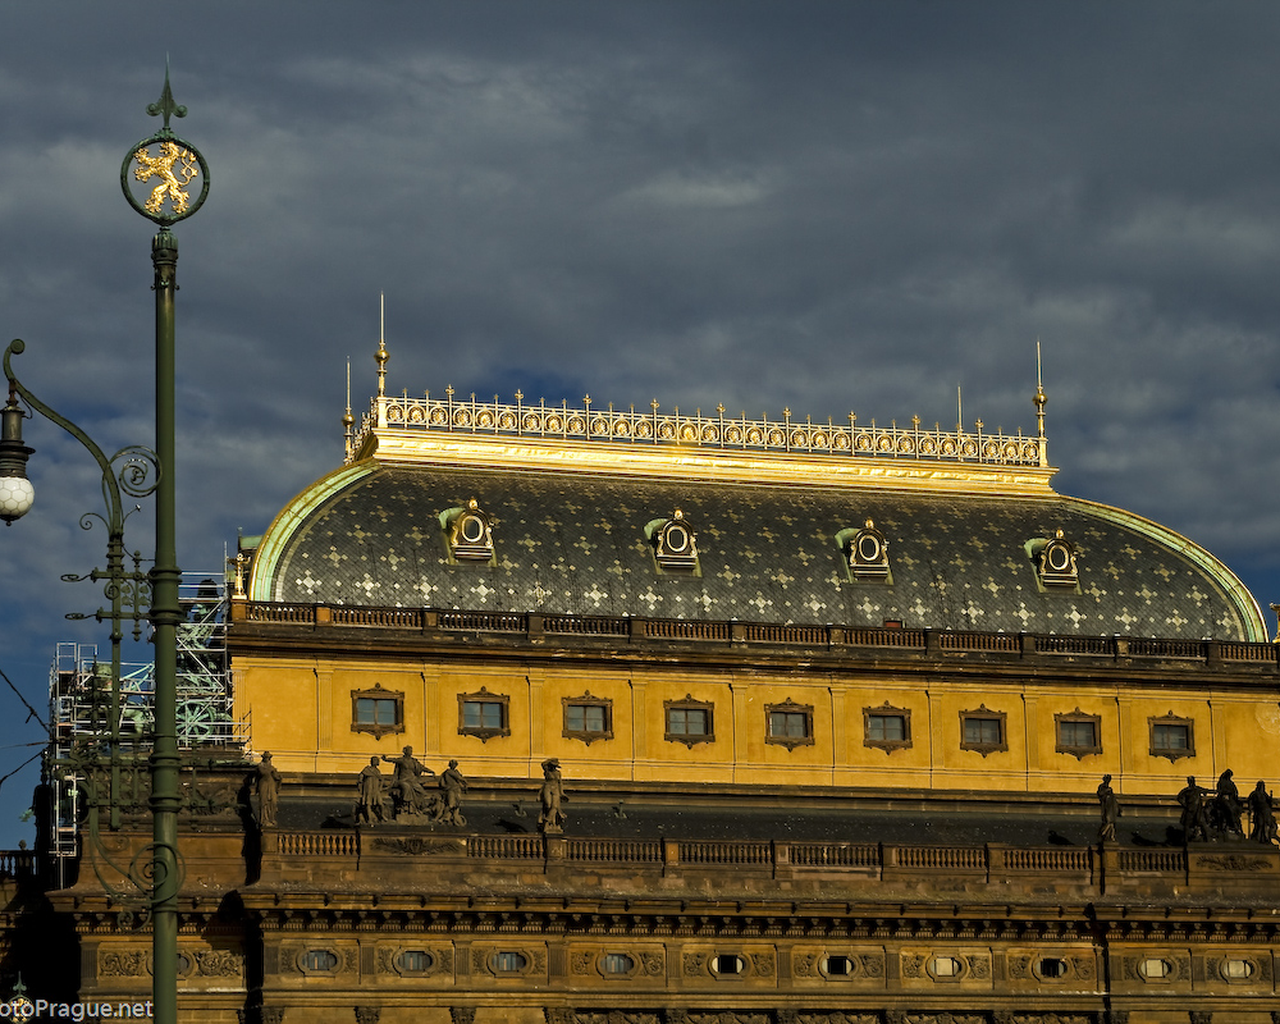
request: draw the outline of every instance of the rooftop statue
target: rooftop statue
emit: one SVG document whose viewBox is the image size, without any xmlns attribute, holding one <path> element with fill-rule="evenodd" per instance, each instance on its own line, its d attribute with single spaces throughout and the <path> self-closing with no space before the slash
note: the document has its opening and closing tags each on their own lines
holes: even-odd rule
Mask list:
<svg viewBox="0 0 1280 1024">
<path fill-rule="evenodd" d="M 413 755 L 413 746 L 404 746 L 400 757 L 394 758 L 383 754 L 381 760 L 395 765 L 393 780 L 388 790 L 393 802 L 393 814 L 398 820 L 402 815 L 413 814 L 422 815 L 428 813 L 430 798 L 421 780 L 423 775 L 434 775 L 433 771 L 420 763 Z"/>
<path fill-rule="evenodd" d="M 559 762 L 553 758 L 542 762 L 544 780 L 540 790 L 541 811 L 538 822 L 538 829 L 545 834 L 559 834 L 563 832 L 565 817 L 562 809 L 563 795 L 563 785 Z"/>
<path fill-rule="evenodd" d="M 1112 778 L 1111 774 L 1105 774 L 1097 790 L 1097 795 L 1100 805 L 1101 822 L 1099 829 L 1099 842 L 1115 842 L 1117 838 L 1116 832 L 1117 820 L 1120 814 L 1118 802 L 1110 783 Z"/>
<path fill-rule="evenodd" d="M 461 811 L 462 794 L 469 788 L 467 781 L 458 768 L 458 760 L 450 760 L 447 768 L 439 777 L 439 784 L 441 792 L 441 804 L 438 809 L 438 820 L 445 824 L 460 826 L 466 825 L 466 820 Z"/>
<path fill-rule="evenodd" d="M 1270 846 L 1276 838 L 1277 826 L 1272 796 L 1266 791 L 1264 781 L 1259 780 L 1247 799 L 1252 819 L 1250 840 Z"/>
<path fill-rule="evenodd" d="M 375 821 L 382 822 L 385 817 L 383 802 L 383 780 L 379 766 L 379 757 L 373 755 L 368 766 L 364 767 L 359 774 L 357 782 L 359 793 L 356 815 L 357 823 L 371 824 Z"/>
<path fill-rule="evenodd" d="M 254 778 L 254 788 L 259 800 L 258 820 L 260 827 L 274 827 L 277 823 L 279 791 L 282 779 L 280 773 L 272 764 L 272 755 L 269 751 L 263 753 L 261 761 L 256 768 Z"/>
</svg>

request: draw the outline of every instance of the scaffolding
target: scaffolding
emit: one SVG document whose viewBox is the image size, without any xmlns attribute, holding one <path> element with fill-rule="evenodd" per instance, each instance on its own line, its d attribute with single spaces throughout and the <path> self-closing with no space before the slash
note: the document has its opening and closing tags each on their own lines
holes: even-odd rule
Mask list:
<svg viewBox="0 0 1280 1024">
<path fill-rule="evenodd" d="M 100 660 L 96 644 L 58 642 L 50 674 L 50 744 L 46 774 L 52 795 L 52 852 L 59 883 L 65 875 L 66 865 L 78 855 L 78 833 L 87 810 L 86 780 L 74 767 L 89 752 L 117 764 L 144 765 L 151 746 L 155 684 L 153 662 L 121 664 L 118 718 L 112 723 L 111 660 Z M 226 641 L 226 588 L 222 575 L 183 574 L 178 597 L 185 618 L 177 627 L 177 733 L 180 750 L 237 757 L 249 746 L 248 720 L 235 720 Z M 115 793 L 116 801 L 128 805 L 146 804 L 146 793 Z M 138 771 L 130 772 L 129 789 L 139 789 Z"/>
</svg>

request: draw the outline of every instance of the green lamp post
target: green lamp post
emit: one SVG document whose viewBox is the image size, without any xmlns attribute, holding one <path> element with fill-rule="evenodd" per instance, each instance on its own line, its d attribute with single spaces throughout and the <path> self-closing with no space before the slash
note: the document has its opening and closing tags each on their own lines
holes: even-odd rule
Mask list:
<svg viewBox="0 0 1280 1024">
<path fill-rule="evenodd" d="M 177 721 L 177 631 L 183 617 L 179 599 L 180 572 L 176 557 L 175 418 L 175 310 L 177 242 L 169 227 L 199 210 L 209 192 L 209 171 L 201 153 L 171 131 L 169 118 L 186 116 L 186 109 L 173 103 L 167 68 L 162 96 L 147 113 L 164 117 L 163 129 L 131 147 L 121 168 L 121 185 L 129 205 L 160 227 L 152 242 L 156 312 L 156 449 L 129 446 L 109 457 L 80 428 L 41 401 L 17 379 L 11 357 L 22 354 L 26 345 L 16 338 L 3 353 L 3 370 L 9 386 L 8 400 L 0 411 L 0 520 L 9 525 L 30 511 L 35 495 L 25 468 L 32 450 L 23 443 L 22 422 L 28 415 L 18 400 L 69 432 L 91 453 L 101 469 L 106 512 L 81 518 L 86 529 L 90 519 L 102 520 L 108 531 L 108 569 L 63 579 L 104 581 L 111 605 L 92 616 L 112 623 L 111 702 L 100 743 L 80 767 L 109 771 L 109 788 L 91 785 L 90 832 L 97 833 L 97 809 L 104 804 L 110 809 L 112 828 L 119 826 L 119 778 L 122 768 L 133 768 L 120 753 L 120 646 L 123 622 L 133 620 L 137 639 L 142 618 L 152 622 L 154 651 L 154 723 L 150 754 L 152 831 L 149 866 L 127 875 L 138 886 L 149 889 L 149 917 L 153 931 L 153 1015 L 159 1024 L 176 1024 L 179 862 L 177 828 L 181 797 Z M 121 494 L 156 497 L 155 559 L 149 574 L 126 568 L 123 535 L 126 518 Z M 127 909 L 130 895 L 113 891 Z M 152 602 L 146 614 L 141 609 L 148 591 Z"/>
<path fill-rule="evenodd" d="M 171 132 L 170 117 L 185 117 L 187 108 L 174 104 L 167 68 L 161 99 L 146 109 L 151 116 L 163 116 L 163 128 L 131 148 L 121 167 L 121 187 L 131 207 L 160 227 L 152 241 L 156 314 L 156 453 L 161 470 L 156 492 L 155 562 L 151 572 L 151 612 L 155 659 L 154 734 L 150 761 L 152 785 L 150 802 L 153 825 L 152 899 L 154 1019 L 160 1024 L 177 1024 L 178 853 L 177 848 L 177 819 L 181 801 L 176 719 L 177 677 L 177 628 L 182 619 L 179 597 L 180 572 L 176 556 L 175 417 L 175 318 L 177 242 L 169 227 L 195 213 L 205 201 L 210 183 L 207 164 L 197 149 Z M 143 196 L 135 194 L 137 183 L 143 184 Z"/>
</svg>

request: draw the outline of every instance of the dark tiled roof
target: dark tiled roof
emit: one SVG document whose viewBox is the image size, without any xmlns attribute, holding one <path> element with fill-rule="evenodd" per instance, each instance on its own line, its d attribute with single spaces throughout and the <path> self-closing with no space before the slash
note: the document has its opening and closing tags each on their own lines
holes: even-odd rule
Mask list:
<svg viewBox="0 0 1280 1024">
<path fill-rule="evenodd" d="M 457 469 L 378 468 L 341 489 L 304 517 L 280 544 L 267 595 L 271 600 L 563 614 L 880 626 L 886 619 L 936 629 L 1183 638 L 1250 639 L 1247 615 L 1223 588 L 1242 587 L 1201 553 L 1197 561 L 1178 549 L 1179 539 L 1134 516 L 1053 494 L 1042 497 L 950 496 L 924 493 L 742 485 Z M 493 564 L 450 564 L 439 513 L 474 499 L 495 520 Z M 678 507 L 697 534 L 699 576 L 659 573 L 644 529 L 647 522 L 671 515 Z M 868 517 L 889 541 L 892 581 L 852 581 L 836 534 L 861 527 Z M 1079 592 L 1040 588 L 1026 542 L 1053 536 L 1060 528 L 1079 555 Z"/>
</svg>

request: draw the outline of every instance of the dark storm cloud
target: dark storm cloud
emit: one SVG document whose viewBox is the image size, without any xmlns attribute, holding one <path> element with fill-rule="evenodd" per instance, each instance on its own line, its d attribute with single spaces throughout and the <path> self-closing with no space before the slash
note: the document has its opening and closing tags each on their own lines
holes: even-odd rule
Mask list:
<svg viewBox="0 0 1280 1024">
<path fill-rule="evenodd" d="M 30 342 L 18 368 L 26 383 L 113 448 L 151 436 L 150 227 L 123 204 L 117 174 L 129 145 L 158 127 L 142 111 L 160 92 L 167 35 L 176 97 L 191 113 L 173 127 L 205 152 L 214 177 L 208 206 L 179 229 L 180 561 L 194 571 L 217 571 L 238 526 L 258 534 L 291 495 L 340 461 L 347 357 L 359 416 L 373 387 L 379 291 L 386 291 L 390 389 L 576 400 L 767 413 L 954 424 L 960 384 L 966 422 L 1034 431 L 1035 339 L 1043 340 L 1050 448 L 1060 490 L 1133 509 L 1192 536 L 1240 572 L 1264 602 L 1280 598 L 1280 521 L 1274 514 L 1280 304 L 1274 286 L 1280 232 L 1277 52 L 1280 10 L 1255 3 L 297 3 L 217 3 L 163 27 L 149 5 L 9 4 L 0 9 L 0 332 Z M 102 534 L 76 525 L 98 494 L 91 463 L 46 423 L 28 424 L 38 508 L 0 538 L 0 573 L 24 598 L 5 615 L 3 668 L 37 698 L 54 639 L 103 640 L 101 628 L 60 622 L 64 610 L 93 610 L 101 597 L 56 581 L 101 562 Z M 131 521 L 131 546 L 147 548 L 149 507 Z"/>
</svg>

